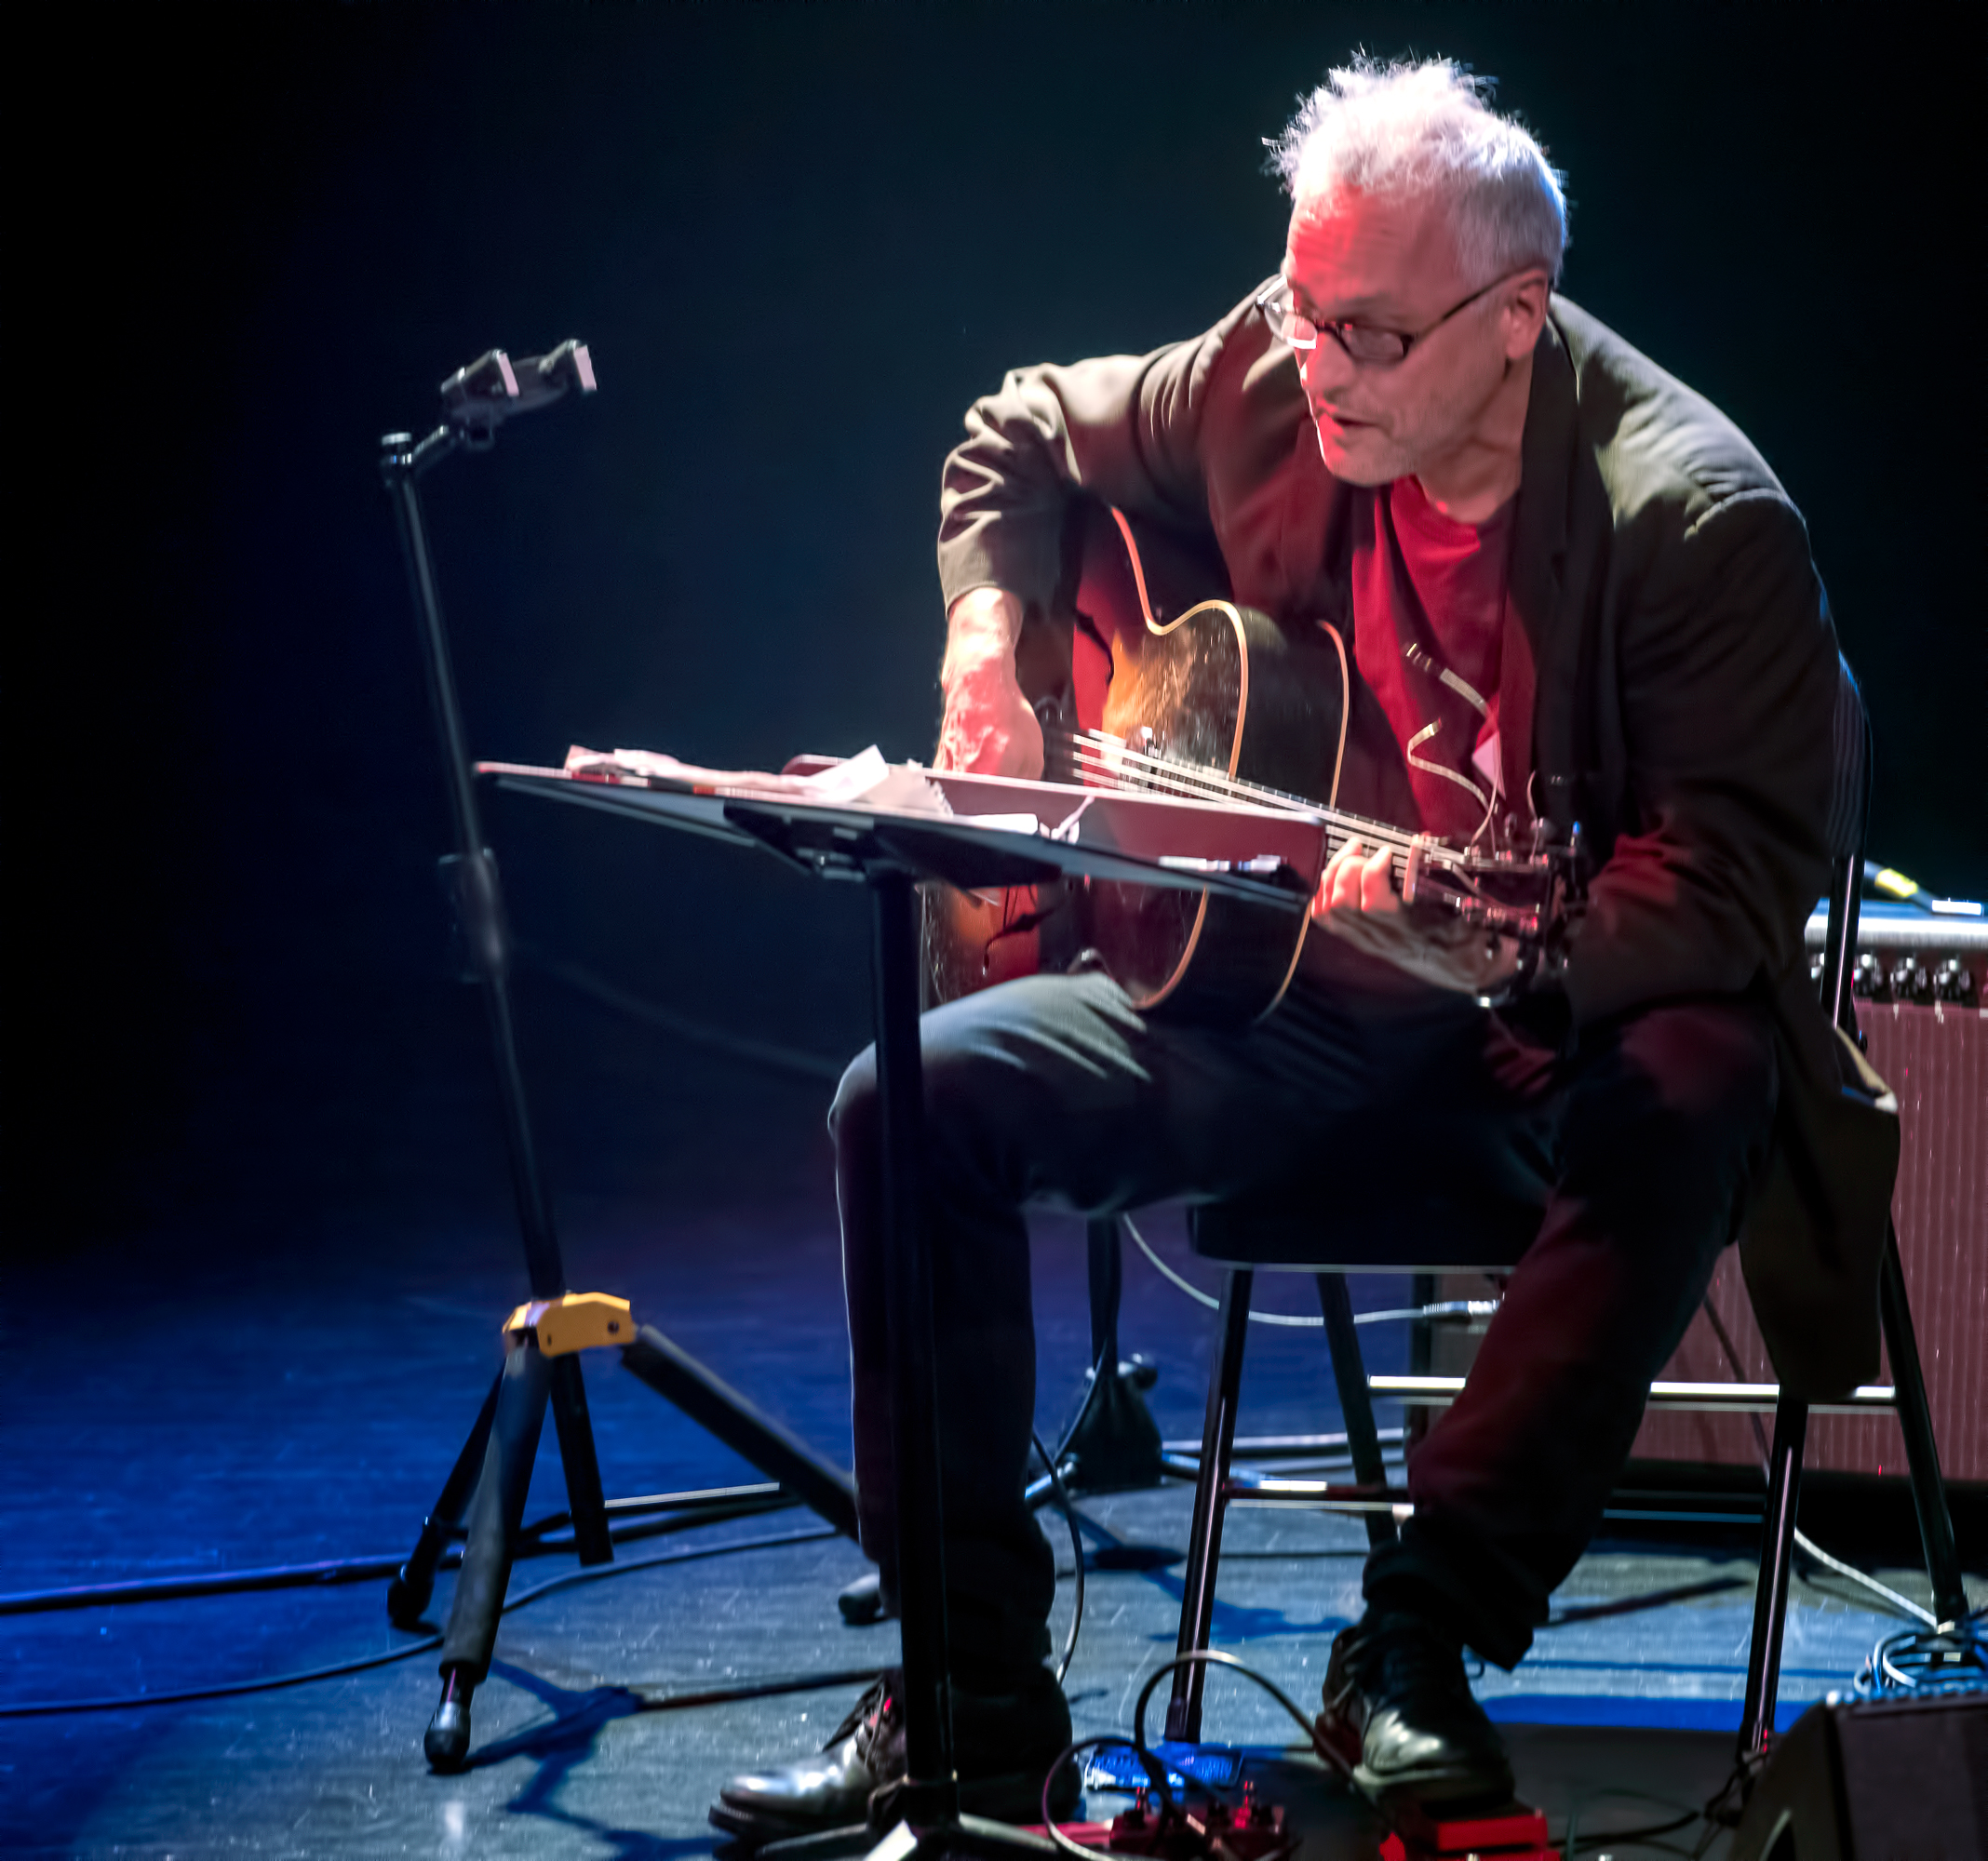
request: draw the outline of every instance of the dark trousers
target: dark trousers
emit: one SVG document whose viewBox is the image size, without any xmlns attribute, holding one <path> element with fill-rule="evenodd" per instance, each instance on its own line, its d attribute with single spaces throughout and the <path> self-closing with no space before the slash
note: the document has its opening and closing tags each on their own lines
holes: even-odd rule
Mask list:
<svg viewBox="0 0 1988 1861">
<path fill-rule="evenodd" d="M 1547 1051 L 1468 998 L 1426 988 L 1335 944 L 1258 1027 L 1216 1032 L 1146 1020 L 1106 976 L 1041 977 L 1008 984 L 931 1012 L 922 1019 L 928 1181 L 949 1623 L 959 1680 L 996 1679 L 1047 1653 L 1054 1558 L 1022 1496 L 1034 1404 L 1034 1340 L 1025 1209 L 1042 1204 L 1094 1217 L 1162 1201 L 1228 1202 L 1282 1185 L 1316 1197 L 1323 1236 L 1345 1198 L 1372 1206 L 1393 1172 L 1457 1167 L 1537 1181 L 1541 1224 L 1511 1278 L 1462 1396 L 1421 1441 L 1408 1469 L 1415 1511 L 1397 1544 L 1368 1560 L 1366 1596 L 1437 1613 L 1487 1660 L 1514 1666 L 1590 1536 L 1632 1446 L 1651 1380 L 1677 1345 L 1735 1224 L 1771 1127 L 1776 1082 L 1768 1011 L 1750 997 L 1697 997 L 1657 1004 L 1585 1032 L 1573 1056 Z M 894 1543 L 874 1063 L 867 1052 L 846 1074 L 832 1110 L 853 1353 L 856 1473 L 864 1545 L 893 1587 Z"/>
</svg>

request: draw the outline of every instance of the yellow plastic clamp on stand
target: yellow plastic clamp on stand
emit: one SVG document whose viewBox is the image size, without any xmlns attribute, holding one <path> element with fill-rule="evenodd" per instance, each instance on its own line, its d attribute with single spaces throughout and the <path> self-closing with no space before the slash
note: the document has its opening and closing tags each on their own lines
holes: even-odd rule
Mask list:
<svg viewBox="0 0 1988 1861">
<path fill-rule="evenodd" d="M 516 1308 L 503 1326 L 507 1341 L 531 1335 L 543 1355 L 553 1357 L 598 1347 L 622 1347 L 635 1341 L 636 1330 L 629 1302 L 603 1292 L 568 1293 L 556 1300 L 528 1303 Z"/>
</svg>

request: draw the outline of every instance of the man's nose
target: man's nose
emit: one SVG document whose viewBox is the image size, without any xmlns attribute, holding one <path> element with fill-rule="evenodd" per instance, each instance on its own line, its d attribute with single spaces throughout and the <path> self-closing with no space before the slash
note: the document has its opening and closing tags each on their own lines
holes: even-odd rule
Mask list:
<svg viewBox="0 0 1988 1861">
<path fill-rule="evenodd" d="M 1301 352 L 1300 378 L 1312 405 L 1330 397 L 1331 392 L 1350 380 L 1354 371 L 1353 364 L 1341 346 L 1329 333 L 1322 332 L 1310 351 Z"/>
</svg>

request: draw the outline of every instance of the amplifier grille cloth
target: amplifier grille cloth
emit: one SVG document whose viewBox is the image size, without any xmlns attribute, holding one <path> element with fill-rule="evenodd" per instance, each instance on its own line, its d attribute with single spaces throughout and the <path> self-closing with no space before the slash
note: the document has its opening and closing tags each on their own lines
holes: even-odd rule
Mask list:
<svg viewBox="0 0 1988 1861">
<path fill-rule="evenodd" d="M 1942 1470 L 1951 1479 L 1988 1481 L 1988 1014 L 1978 1009 L 1858 1002 L 1873 1064 L 1900 1099 L 1903 1153 L 1893 1212 Z M 1640 1456 L 1663 1460 L 1758 1463 L 1758 1446 L 1747 1416 L 1672 1412 L 1646 1416 L 1633 1451 Z M 1894 1416 L 1812 1416 L 1804 1464 L 1811 1467 L 1903 1474 L 1903 1443 Z M 1736 1251 L 1726 1252 L 1714 1279 L 1712 1301 L 1739 1350 L 1742 1373 L 1750 1382 L 1775 1380 L 1748 1301 Z M 1723 1380 L 1731 1375 L 1724 1353 L 1701 1313 L 1662 1375 L 1669 1380 Z M 1891 1381 L 1887 1362 L 1878 1380 Z"/>
</svg>

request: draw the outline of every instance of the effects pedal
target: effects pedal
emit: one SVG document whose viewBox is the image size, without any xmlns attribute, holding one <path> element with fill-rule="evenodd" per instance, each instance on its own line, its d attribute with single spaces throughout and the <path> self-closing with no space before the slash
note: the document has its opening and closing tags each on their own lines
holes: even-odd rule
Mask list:
<svg viewBox="0 0 1988 1861">
<path fill-rule="evenodd" d="M 1188 1810 L 1176 1806 L 1155 1811 L 1148 1792 L 1140 1791 L 1132 1807 L 1109 1822 L 1060 1825 L 1062 1833 L 1080 1845 L 1102 1854 L 1157 1857 L 1157 1861 L 1286 1861 L 1298 1844 L 1287 1828 L 1284 1808 L 1257 1801 L 1253 1786 L 1245 1783 L 1241 1802 L 1232 1806 L 1217 1800 Z"/>
<path fill-rule="evenodd" d="M 1408 1808 L 1397 1818 L 1398 1832 L 1389 1835 L 1380 1845 L 1381 1861 L 1560 1861 L 1559 1851 L 1549 1845 L 1546 1815 L 1515 1801 L 1494 1810 L 1447 1814 L 1417 1807 Z"/>
</svg>

